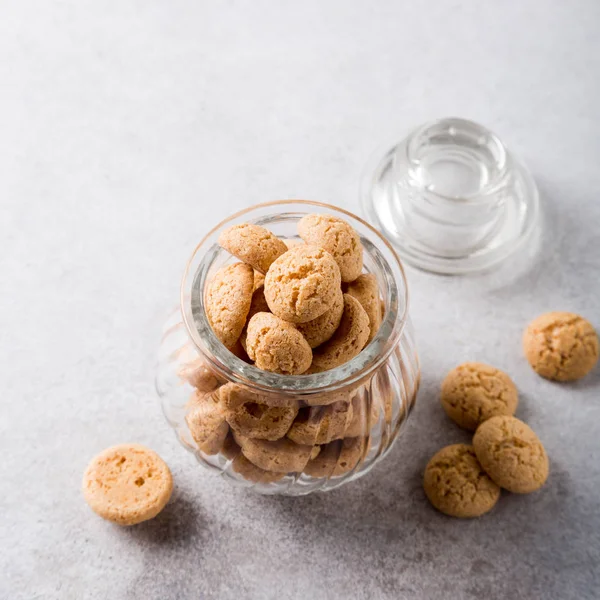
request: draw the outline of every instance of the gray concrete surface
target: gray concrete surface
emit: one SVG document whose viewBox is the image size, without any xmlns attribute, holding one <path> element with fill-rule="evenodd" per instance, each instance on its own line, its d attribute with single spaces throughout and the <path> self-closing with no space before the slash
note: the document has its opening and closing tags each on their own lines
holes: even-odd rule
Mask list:
<svg viewBox="0 0 600 600">
<path fill-rule="evenodd" d="M 600 328 L 600 81 L 600 5 L 597 1 L 415 2 L 111 1 L 99 2 L 7 0 L 0 5 L 0 366 L 3 375 L 0 417 L 0 597 L 4 599 L 287 599 L 298 598 L 415 599 L 504 598 L 584 600 L 600 597 L 600 370 L 575 385 L 557 385 L 535 377 L 520 354 L 520 332 L 529 319 L 550 308 L 579 311 Z M 153 389 L 154 358 L 162 320 L 177 301 L 179 280 L 188 254 L 207 229 L 230 212 L 256 202 L 285 197 L 318 199 L 356 210 L 360 171 L 374 149 L 423 121 L 448 114 L 481 121 L 499 134 L 529 164 L 540 186 L 547 222 L 542 257 L 532 268 L 510 269 L 507 277 L 441 278 L 409 270 L 413 314 L 422 359 L 423 385 L 410 426 L 387 460 L 362 480 L 329 494 L 297 499 L 263 498 L 234 489 L 199 466 L 178 444 L 162 418 Z M 523 398 L 518 412 L 545 441 L 553 468 L 545 489 L 527 497 L 505 495 L 491 515 L 466 523 L 434 513 L 423 496 L 419 477 L 429 456 L 444 444 L 469 439 L 446 419 L 436 397 L 445 370 L 466 359 L 486 360 L 510 372 Z M 97 519 L 83 502 L 79 489 L 83 468 L 96 451 L 121 441 L 136 441 L 155 447 L 171 465 L 177 486 L 174 498 L 159 519 L 124 530 Z"/>
</svg>

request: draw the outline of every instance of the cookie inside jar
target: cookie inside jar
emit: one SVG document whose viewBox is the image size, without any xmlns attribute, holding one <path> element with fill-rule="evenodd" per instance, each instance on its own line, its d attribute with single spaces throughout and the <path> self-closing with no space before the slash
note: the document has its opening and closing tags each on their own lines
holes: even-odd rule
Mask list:
<svg viewBox="0 0 600 600">
<path fill-rule="evenodd" d="M 413 344 L 406 313 L 406 290 L 401 266 L 390 247 L 363 223 L 349 213 L 314 203 L 289 201 L 302 210 L 286 211 L 285 202 L 260 207 L 260 216 L 249 209 L 246 221 L 239 215 L 214 230 L 189 263 L 182 291 L 182 317 L 199 356 L 179 371 L 181 384 L 193 397 L 177 430 L 186 447 L 193 449 L 200 461 L 216 468 L 228 477 L 267 493 L 303 494 L 318 489 L 329 489 L 364 472 L 389 449 L 409 411 L 416 388 L 418 365 Z M 391 391 L 385 399 L 384 389 Z"/>
</svg>

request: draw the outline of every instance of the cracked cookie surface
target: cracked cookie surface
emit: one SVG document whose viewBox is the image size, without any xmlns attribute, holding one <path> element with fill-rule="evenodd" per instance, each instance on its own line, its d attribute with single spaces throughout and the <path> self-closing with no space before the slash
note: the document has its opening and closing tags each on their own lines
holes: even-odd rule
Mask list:
<svg viewBox="0 0 600 600">
<path fill-rule="evenodd" d="M 344 309 L 339 326 L 331 338 L 314 351 L 312 364 L 308 373 L 316 373 L 332 369 L 347 362 L 359 354 L 366 344 L 369 336 L 369 319 L 364 309 L 357 299 L 344 293 Z"/>
<path fill-rule="evenodd" d="M 369 273 L 359 275 L 356 279 L 348 284 L 346 292 L 358 300 L 365 310 L 369 318 L 369 322 L 370 332 L 367 344 L 373 339 L 380 327 L 382 320 L 382 314 L 381 301 L 379 295 L 379 287 L 375 275 Z"/>
<path fill-rule="evenodd" d="M 363 248 L 358 233 L 346 221 L 327 214 L 310 214 L 303 217 L 298 223 L 298 231 L 301 238 L 307 243 L 323 248 L 333 256 L 339 267 L 342 281 L 347 282 L 355 280 L 361 274 L 363 263 Z"/>
<path fill-rule="evenodd" d="M 274 441 L 285 436 L 298 413 L 298 407 L 294 405 L 283 407 L 274 407 L 253 402 L 246 402 L 235 408 L 227 410 L 227 420 L 230 426 L 236 433 L 250 437 Z"/>
<path fill-rule="evenodd" d="M 173 482 L 170 470 L 164 461 L 153 451 L 139 444 L 122 444 L 108 448 L 92 459 L 84 474 L 82 487 L 85 500 L 92 509 L 103 518 L 121 525 L 133 525 L 155 517 L 167 504 L 173 489 Z"/>
<path fill-rule="evenodd" d="M 341 283 L 339 267 L 331 254 L 316 246 L 300 245 L 289 250 L 275 261 L 267 272 L 264 283 L 265 297 L 272 313 L 287 321 L 294 323 L 304 323 L 320 316 L 333 306 L 336 296 L 336 291 L 340 289 Z"/>
<path fill-rule="evenodd" d="M 312 350 L 300 332 L 291 324 L 270 313 L 260 312 L 251 318 L 248 324 L 246 342 L 246 348 L 250 359 L 255 361 L 256 366 L 261 369 L 287 375 L 296 375 L 304 373 L 310 366 L 312 361 Z"/>
<path fill-rule="evenodd" d="M 441 403 L 448 416 L 460 426 L 473 432 L 484 421 L 494 416 L 501 415 L 513 415 L 517 407 L 518 401 L 518 393 L 515 385 L 507 374 L 491 366 L 482 363 L 468 362 L 460 365 L 449 372 L 442 383 L 441 394 Z"/>
<path fill-rule="evenodd" d="M 217 454 L 221 449 L 224 441 L 229 431 L 229 426 L 226 420 L 225 408 L 221 400 L 219 390 L 212 393 L 203 395 L 197 393 L 191 397 L 191 408 L 185 418 L 192 437 L 201 451 L 209 455 Z"/>
<path fill-rule="evenodd" d="M 287 247 L 285 243 L 268 230 L 260 226 L 248 223 L 231 226 L 220 233 L 218 240 L 219 245 L 235 256 L 261 273 L 266 273 L 274 260 L 287 251 Z"/>
<path fill-rule="evenodd" d="M 549 471 L 549 461 L 543 445 L 537 436 L 529 426 L 518 419 L 506 416 L 507 417 L 495 417 L 483 423 L 477 430 L 473 439 L 473 445 L 477 458 L 492 480 L 501 487 L 515 493 L 528 493 L 539 489 L 546 481 Z"/>
<path fill-rule="evenodd" d="M 206 313 L 210 324 L 217 338 L 229 349 L 233 348 L 238 340 L 246 322 L 251 303 L 254 283 L 254 270 L 248 265 L 241 262 L 224 267 L 215 273 L 207 288 L 205 303 Z"/>
<path fill-rule="evenodd" d="M 307 322 L 296 324 L 296 327 L 304 337 L 309 345 L 313 349 L 329 340 L 333 335 L 339 326 L 342 316 L 344 308 L 343 294 L 341 289 L 334 293 L 335 298 L 331 307 L 327 311 L 317 318 Z"/>
<path fill-rule="evenodd" d="M 500 497 L 500 488 L 485 472 L 476 457 L 473 447 L 465 444 L 455 444 L 446 447 L 437 452 L 427 464 L 424 475 L 424 490 L 429 500 L 436 509 L 447 515 L 462 518 L 470 518 L 480 516 L 492 509 Z"/>
<path fill-rule="evenodd" d="M 531 322 L 525 330 L 523 338 L 523 347 L 526 358 L 536 373 L 548 379 L 565 382 L 580 379 L 589 373 L 597 363 L 600 352 L 600 347 L 597 333 L 589 322 L 577 314 L 566 312 L 551 312 L 540 316 Z"/>
</svg>

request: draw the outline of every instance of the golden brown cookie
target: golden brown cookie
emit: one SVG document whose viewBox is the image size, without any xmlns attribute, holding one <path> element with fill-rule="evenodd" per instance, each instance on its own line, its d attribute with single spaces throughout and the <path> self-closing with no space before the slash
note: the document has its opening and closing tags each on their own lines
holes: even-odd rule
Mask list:
<svg viewBox="0 0 600 600">
<path fill-rule="evenodd" d="M 289 375 L 297 375 L 305 372 L 310 366 L 312 359 L 312 350 L 300 332 L 291 324 L 270 313 L 260 312 L 253 316 L 249 322 L 247 330 L 246 347 L 249 356 L 258 368 L 269 371 Z"/>
<path fill-rule="evenodd" d="M 359 235 L 346 221 L 330 215 L 322 214 L 310 214 L 303 217 L 298 223 L 298 231 L 301 238 L 307 243 L 324 249 L 333 256 L 339 267 L 342 281 L 347 282 L 355 280 L 361 274 L 363 263 L 363 250 Z"/>
<path fill-rule="evenodd" d="M 335 294 L 335 299 L 332 306 L 327 311 L 317 318 L 305 323 L 297 323 L 296 327 L 306 340 L 311 348 L 315 348 L 327 341 L 331 338 L 339 326 L 342 316 L 344 308 L 343 295 L 340 288 Z"/>
<path fill-rule="evenodd" d="M 260 312 L 270 312 L 269 308 L 264 295 L 264 286 L 259 286 L 253 293 L 250 308 L 246 319 L 247 319 L 245 327 L 244 327 L 240 336 L 240 343 L 246 352 L 247 325 L 248 323 L 254 315 Z"/>
<path fill-rule="evenodd" d="M 473 362 L 468 362 L 460 365 L 449 372 L 442 383 L 441 394 L 441 403 L 448 416 L 460 426 L 471 431 L 475 430 L 478 425 L 491 417 L 499 415 L 513 415 L 517 407 L 518 401 L 518 393 L 515 385 L 507 374 L 486 364 Z"/>
<path fill-rule="evenodd" d="M 493 481 L 501 487 L 515 493 L 528 493 L 538 490 L 545 482 L 549 473 L 549 461 L 544 447 L 539 439 L 529 426 L 518 419 L 510 416 L 498 416 L 490 419 L 481 424 L 473 437 L 473 446 L 478 459 L 482 466 Z"/>
<path fill-rule="evenodd" d="M 195 395 L 192 399 L 192 404 L 190 409 L 185 418 L 187 424 L 190 430 L 191 435 L 201 451 L 209 455 L 217 454 L 221 449 L 229 430 L 229 426 L 226 420 L 226 412 L 223 404 L 220 399 L 220 390 L 210 394 L 202 395 Z"/>
<path fill-rule="evenodd" d="M 344 437 L 356 437 L 367 436 L 372 427 L 376 424 L 379 418 L 379 414 L 381 409 L 381 401 L 372 397 L 370 403 L 366 394 L 360 393 L 355 395 L 352 401 L 352 418 L 344 432 Z M 368 409 L 370 404 L 370 412 Z"/>
<path fill-rule="evenodd" d="M 246 322 L 246 318 L 251 304 L 253 285 L 253 270 L 250 266 L 243 263 L 235 263 L 219 270 L 207 286 L 206 299 L 206 314 L 216 336 L 226 347 L 232 348 L 238 340 Z"/>
<path fill-rule="evenodd" d="M 194 360 L 183 365 L 179 371 L 179 377 L 194 387 L 200 392 L 205 393 L 212 391 L 218 387 L 218 381 L 216 376 L 206 364 L 204 360 L 199 357 Z"/>
<path fill-rule="evenodd" d="M 253 402 L 246 402 L 236 408 L 227 411 L 227 420 L 231 428 L 237 433 L 249 437 L 274 441 L 285 436 L 298 413 L 298 407 L 293 405 L 285 407 L 271 407 L 267 405 Z"/>
<path fill-rule="evenodd" d="M 356 279 L 348 284 L 347 289 L 347 293 L 357 299 L 365 310 L 369 318 L 370 333 L 367 342 L 368 343 L 373 339 L 380 327 L 382 320 L 381 304 L 377 279 L 375 275 L 369 273 L 359 275 Z"/>
<path fill-rule="evenodd" d="M 304 474 L 317 478 L 341 476 L 353 470 L 364 458 L 368 449 L 366 438 L 362 437 L 348 438 L 334 441 L 321 447 L 320 453 L 314 458 L 310 460 L 304 469 Z"/>
<path fill-rule="evenodd" d="M 276 441 L 259 440 L 235 434 L 235 440 L 240 446 L 245 457 L 256 466 L 266 471 L 281 473 L 298 472 L 302 471 L 304 467 L 313 454 L 313 446 L 302 445 L 296 444 L 287 438 L 283 438 Z"/>
<path fill-rule="evenodd" d="M 296 407 L 298 402 L 285 394 L 272 393 L 274 394 L 261 394 L 253 391 L 246 387 L 231 382 L 219 388 L 220 400 L 226 410 L 230 410 L 235 409 L 245 403 L 251 402 L 259 404 L 264 404 L 274 407 Z"/>
<path fill-rule="evenodd" d="M 268 230 L 255 224 L 246 223 L 232 226 L 221 232 L 218 241 L 219 245 L 235 256 L 261 273 L 266 273 L 274 260 L 287 251 L 287 245 Z"/>
<path fill-rule="evenodd" d="M 492 509 L 500 497 L 500 489 L 485 472 L 477 459 L 472 447 L 465 444 L 455 444 L 446 447 L 437 452 L 427 464 L 424 475 L 424 490 L 432 505 L 441 512 L 447 515 L 462 518 L 470 518 L 480 516 Z"/>
<path fill-rule="evenodd" d="M 325 407 L 307 407 L 300 410 L 295 420 L 287 433 L 287 437 L 298 444 L 311 445 L 321 445 L 340 438 L 344 437 L 345 431 L 353 416 L 353 410 L 352 403 L 346 402 L 338 402 Z"/>
<path fill-rule="evenodd" d="M 232 461 L 231 466 L 234 472 L 240 475 L 248 481 L 255 483 L 272 483 L 282 479 L 286 474 L 266 471 L 258 467 L 252 463 L 241 453 L 241 449 L 235 441 L 232 435 L 228 435 L 223 446 L 222 452 L 225 457 Z"/>
<path fill-rule="evenodd" d="M 336 299 L 335 295 L 341 284 L 339 268 L 331 255 L 323 249 L 314 246 L 302 245 L 290 249 L 273 263 L 266 275 L 264 286 L 266 299 L 272 313 L 287 321 L 295 323 L 303 323 L 317 318 L 327 311 L 333 304 Z"/>
<path fill-rule="evenodd" d="M 566 312 L 551 312 L 540 316 L 530 323 L 524 333 L 523 340 L 523 346 L 526 357 L 534 371 L 545 378 L 557 381 L 573 381 L 581 378 L 588 374 L 594 367 L 599 359 L 600 347 L 597 333 L 589 322 L 577 314 Z"/>
<path fill-rule="evenodd" d="M 322 392 L 313 394 L 309 396 L 303 396 L 302 399 L 307 406 L 328 406 L 334 403 L 341 402 L 350 402 L 352 398 L 353 389 L 344 388 L 344 389 L 328 392 Z"/>
<path fill-rule="evenodd" d="M 370 333 L 368 316 L 361 304 L 352 296 L 344 293 L 344 310 L 340 324 L 332 338 L 313 351 L 313 360 L 309 373 L 316 373 L 332 369 L 347 362 L 359 354 L 366 344 Z"/>
<path fill-rule="evenodd" d="M 165 507 L 172 493 L 173 485 L 171 473 L 165 462 L 153 451 L 139 444 L 123 444 L 108 448 L 95 457 L 89 464 L 84 474 L 82 487 L 85 500 L 95 513 L 103 518 L 121 525 L 133 525 L 154 518 Z"/>
</svg>

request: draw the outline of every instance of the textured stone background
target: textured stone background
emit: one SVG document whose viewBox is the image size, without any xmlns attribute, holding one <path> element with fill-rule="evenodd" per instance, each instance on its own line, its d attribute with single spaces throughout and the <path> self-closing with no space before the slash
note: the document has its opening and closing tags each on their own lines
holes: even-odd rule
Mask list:
<svg viewBox="0 0 600 600">
<path fill-rule="evenodd" d="M 548 309 L 578 310 L 600 328 L 600 122 L 598 115 L 600 59 L 600 4 L 596 0 L 475 2 L 319 1 L 52 1 L 6 0 L 0 4 L 0 366 L 2 373 L 2 409 L 0 413 L 0 597 L 8 599 L 342 598 L 447 599 L 467 598 L 592 599 L 600 594 L 600 370 L 576 385 L 557 385 L 536 378 L 520 355 L 520 334 L 527 320 Z M 463 279 L 436 277 L 409 270 L 414 320 L 422 359 L 423 385 L 410 426 L 387 460 L 362 480 L 330 494 L 298 499 L 261 498 L 233 488 L 200 467 L 178 444 L 162 418 L 153 390 L 154 358 L 162 320 L 177 301 L 179 280 L 188 254 L 207 229 L 230 212 L 257 202 L 284 197 L 320 199 L 357 211 L 360 172 L 373 150 L 423 121 L 447 115 L 465 116 L 490 126 L 529 164 L 539 184 L 546 213 L 546 233 L 539 261 L 533 266 L 518 260 L 493 277 Z M 491 515 L 466 523 L 434 513 L 423 496 L 419 477 L 429 456 L 442 445 L 468 438 L 444 417 L 436 395 L 445 371 L 466 358 L 488 361 L 509 371 L 523 397 L 518 413 L 539 433 L 551 456 L 552 472 L 547 488 L 529 497 L 505 496 Z M 90 457 L 107 445 L 129 440 L 151 445 L 172 465 L 177 488 L 173 501 L 157 520 L 124 530 L 99 520 L 85 505 L 79 491 L 81 474 Z"/>
</svg>

